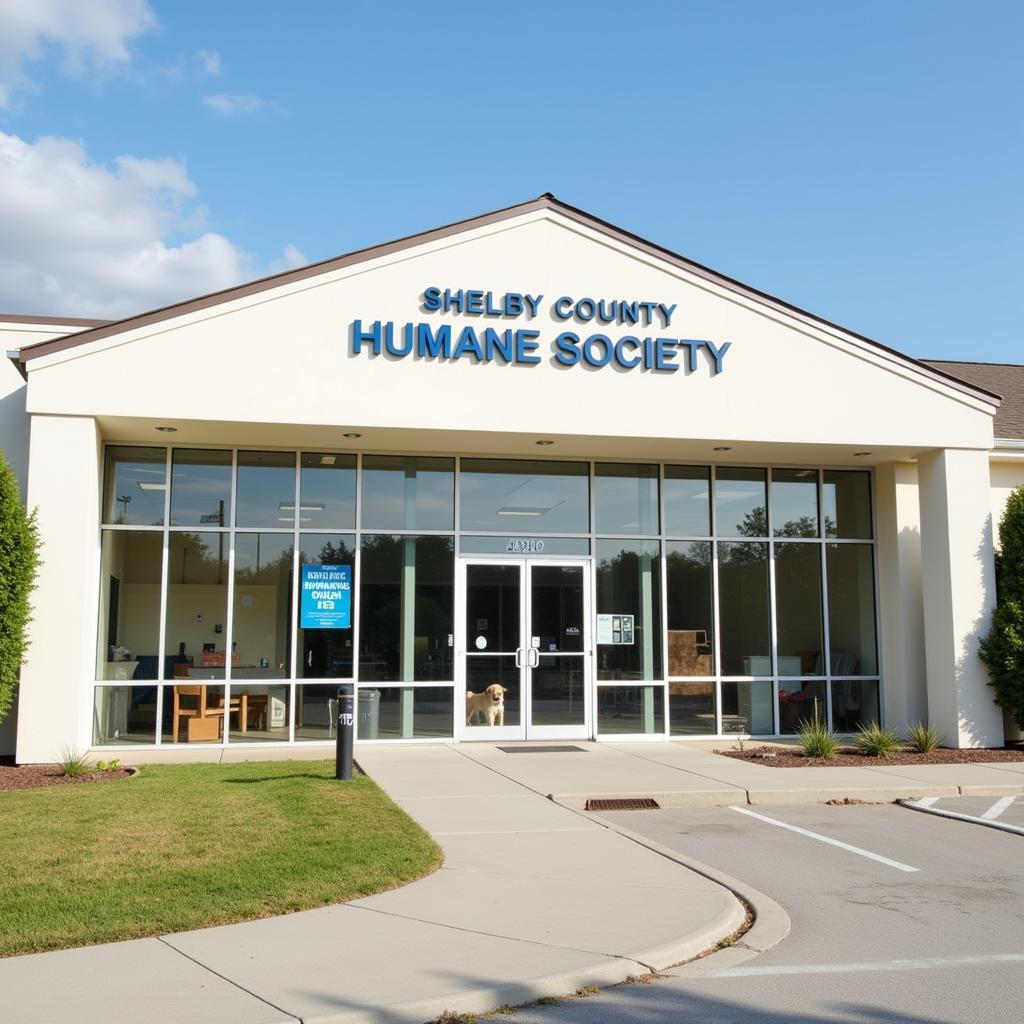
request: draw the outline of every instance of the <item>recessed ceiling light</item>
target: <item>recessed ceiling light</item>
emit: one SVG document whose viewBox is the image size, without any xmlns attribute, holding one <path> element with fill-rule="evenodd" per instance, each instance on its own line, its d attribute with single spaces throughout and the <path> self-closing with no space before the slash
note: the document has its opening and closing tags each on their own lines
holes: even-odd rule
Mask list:
<svg viewBox="0 0 1024 1024">
<path fill-rule="evenodd" d="M 320 457 L 320 465 L 334 465 L 336 461 L 336 456 L 332 454 L 325 454 Z"/>
<path fill-rule="evenodd" d="M 717 451 L 719 452 L 732 450 L 730 446 L 718 446 L 713 448 L 713 451 Z"/>
<path fill-rule="evenodd" d="M 534 443 L 539 446 L 550 446 L 554 444 L 554 440 L 539 440 Z"/>
<path fill-rule="evenodd" d="M 159 426 L 154 429 L 161 432 L 177 432 L 178 428 L 171 426 Z"/>
<path fill-rule="evenodd" d="M 854 453 L 854 457 L 864 457 L 872 455 L 872 452 L 858 452 Z"/>
<path fill-rule="evenodd" d="M 361 438 L 362 434 L 357 432 L 347 432 L 343 434 L 343 437 L 348 438 L 356 439 Z"/>
</svg>

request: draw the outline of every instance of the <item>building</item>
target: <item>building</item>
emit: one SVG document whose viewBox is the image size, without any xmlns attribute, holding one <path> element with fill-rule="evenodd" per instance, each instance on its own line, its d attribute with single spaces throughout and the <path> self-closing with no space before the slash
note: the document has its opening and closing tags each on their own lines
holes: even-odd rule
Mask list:
<svg viewBox="0 0 1024 1024">
<path fill-rule="evenodd" d="M 188 753 L 215 744 L 329 743 L 338 683 L 356 682 L 360 741 L 786 735 L 816 712 L 841 732 L 878 717 L 893 728 L 929 718 L 952 745 L 1001 745 L 1005 728 L 975 651 L 993 605 L 993 526 L 1009 488 L 1024 481 L 1024 368 L 918 361 L 725 277 L 546 195 L 503 210 L 113 323 L 9 316 L 0 326 L 10 353 L 1 405 L 4 447 L 39 514 L 44 556 L 17 715 L 17 758 L 51 761 L 63 747 L 166 747 Z M 504 688 L 501 709 L 486 696 L 493 683 Z"/>
</svg>

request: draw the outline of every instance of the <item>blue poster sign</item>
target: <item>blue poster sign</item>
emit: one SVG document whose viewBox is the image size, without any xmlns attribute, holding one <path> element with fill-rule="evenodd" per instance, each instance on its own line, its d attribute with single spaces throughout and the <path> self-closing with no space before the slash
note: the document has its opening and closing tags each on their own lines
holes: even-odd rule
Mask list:
<svg viewBox="0 0 1024 1024">
<path fill-rule="evenodd" d="M 311 564 L 302 564 L 301 572 L 300 629 L 348 629 L 351 625 L 351 566 Z"/>
</svg>

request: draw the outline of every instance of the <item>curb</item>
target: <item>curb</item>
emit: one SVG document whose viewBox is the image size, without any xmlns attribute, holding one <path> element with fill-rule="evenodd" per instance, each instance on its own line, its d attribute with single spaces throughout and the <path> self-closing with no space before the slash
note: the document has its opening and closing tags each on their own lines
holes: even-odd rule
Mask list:
<svg viewBox="0 0 1024 1024">
<path fill-rule="evenodd" d="M 583 816 L 608 829 L 720 885 L 733 893 L 739 903 L 749 908 L 754 918 L 753 923 L 734 945 L 719 950 L 713 949 L 714 942 L 707 947 L 712 951 L 696 960 L 701 951 L 677 960 L 672 969 L 662 969 L 659 973 L 675 976 L 684 974 L 688 976 L 702 975 L 721 968 L 734 966 L 769 950 L 784 940 L 791 930 L 791 919 L 783 907 L 768 895 L 714 867 L 680 853 L 626 827 L 589 813 L 578 810 Z M 732 931 L 716 936 L 715 943 L 732 934 Z"/>
<path fill-rule="evenodd" d="M 895 802 L 900 806 L 919 812 L 979 825 L 1016 835 L 1024 835 L 1024 828 L 1007 824 L 994 819 L 986 819 L 933 807 L 923 807 L 910 800 L 899 800 Z"/>
</svg>

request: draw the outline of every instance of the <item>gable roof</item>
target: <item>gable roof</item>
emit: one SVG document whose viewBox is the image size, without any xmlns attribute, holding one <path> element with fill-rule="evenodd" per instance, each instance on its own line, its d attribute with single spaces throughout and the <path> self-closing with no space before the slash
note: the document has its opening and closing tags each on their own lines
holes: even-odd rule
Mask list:
<svg viewBox="0 0 1024 1024">
<path fill-rule="evenodd" d="M 450 236 L 539 210 L 548 209 L 688 271 L 711 282 L 789 314 L 794 314 L 854 338 L 901 360 L 924 374 L 997 405 L 1001 396 L 997 393 L 914 358 L 718 272 L 557 199 L 552 193 L 545 193 L 534 199 L 426 231 L 228 288 L 76 333 L 25 347 L 19 352 L 18 361 L 23 371 L 30 360 L 254 294 L 367 261 Z"/>
<path fill-rule="evenodd" d="M 928 359 L 923 362 L 945 373 L 953 375 L 975 386 L 1002 393 L 1003 399 L 995 417 L 994 428 L 996 438 L 1015 439 L 1024 439 L 1024 365 L 1012 364 L 949 361 Z"/>
</svg>

